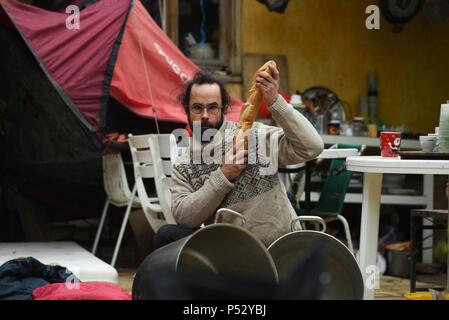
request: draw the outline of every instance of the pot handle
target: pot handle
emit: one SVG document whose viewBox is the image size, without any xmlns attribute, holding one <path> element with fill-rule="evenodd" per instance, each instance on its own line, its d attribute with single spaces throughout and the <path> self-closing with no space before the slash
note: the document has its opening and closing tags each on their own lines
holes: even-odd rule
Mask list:
<svg viewBox="0 0 449 320">
<path fill-rule="evenodd" d="M 233 210 L 225 208 L 220 208 L 222 209 L 217 210 L 215 217 L 214 224 L 220 223 L 218 221 L 219 217 L 225 213 L 233 214 L 234 215 L 241 219 L 241 224 L 242 226 L 246 225 L 246 220 L 244 216 L 239 213 Z"/>
<path fill-rule="evenodd" d="M 301 216 L 296 218 L 292 220 L 291 225 L 291 229 L 294 233 L 294 231 L 298 231 L 296 228 L 299 222 L 307 221 L 316 222 L 320 223 L 322 226 L 322 230 L 320 231 L 324 233 L 326 230 L 326 222 L 321 217 L 317 216 L 313 216 L 309 215 L 311 216 Z M 303 230 L 303 229 L 300 223 L 299 226 L 299 230 Z"/>
</svg>

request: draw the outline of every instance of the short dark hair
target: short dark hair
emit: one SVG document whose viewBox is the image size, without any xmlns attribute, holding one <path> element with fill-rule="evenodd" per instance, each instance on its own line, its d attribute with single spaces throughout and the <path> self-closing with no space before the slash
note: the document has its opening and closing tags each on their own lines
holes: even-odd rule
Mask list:
<svg viewBox="0 0 449 320">
<path fill-rule="evenodd" d="M 187 82 L 185 90 L 178 98 L 181 103 L 188 114 L 188 110 L 190 101 L 191 92 L 193 85 L 213 84 L 217 84 L 219 86 L 222 100 L 223 112 L 225 112 L 230 106 L 230 97 L 224 86 L 224 84 L 213 76 L 211 73 L 207 72 L 200 71 L 194 75 L 193 79 Z"/>
</svg>

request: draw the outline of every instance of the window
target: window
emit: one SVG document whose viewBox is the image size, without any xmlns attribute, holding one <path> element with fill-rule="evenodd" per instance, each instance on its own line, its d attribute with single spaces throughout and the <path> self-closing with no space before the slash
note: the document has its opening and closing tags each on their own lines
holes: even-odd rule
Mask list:
<svg viewBox="0 0 449 320">
<path fill-rule="evenodd" d="M 221 60 L 223 57 L 223 52 L 220 51 L 220 39 L 223 35 L 220 31 L 220 3 L 223 3 L 223 0 L 195 1 L 179 0 L 178 17 L 178 46 L 187 56 L 200 62 L 206 60 Z"/>
<path fill-rule="evenodd" d="M 164 10 L 164 2 L 163 2 L 159 0 L 141 0 L 141 2 L 153 19 L 163 30 L 165 28 L 164 27 L 161 14 Z"/>
<path fill-rule="evenodd" d="M 225 71 L 227 75 L 226 81 L 239 82 L 241 71 L 240 53 L 241 39 L 240 32 L 242 5 L 242 0 L 142 0 L 143 3 L 153 17 L 183 53 L 187 56 L 196 64 L 205 69 L 216 71 Z"/>
</svg>

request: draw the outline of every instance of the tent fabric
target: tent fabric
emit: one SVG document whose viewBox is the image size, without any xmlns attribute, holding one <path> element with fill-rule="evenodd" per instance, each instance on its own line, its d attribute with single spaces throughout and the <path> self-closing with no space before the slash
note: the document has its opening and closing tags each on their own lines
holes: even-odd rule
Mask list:
<svg viewBox="0 0 449 320">
<path fill-rule="evenodd" d="M 93 127 L 98 128 L 101 98 L 104 93 L 103 88 L 105 75 L 112 50 L 120 30 L 125 22 L 131 0 L 106 0 L 100 1 L 88 7 L 80 12 L 80 29 L 67 29 L 65 20 L 70 16 L 65 13 L 47 11 L 36 7 L 11 0 L 3 0 L 1 3 L 6 12 L 25 38 L 37 57 L 56 85 L 60 86 Z"/>
<path fill-rule="evenodd" d="M 9 20 L 7 16 L 6 16 L 0 12 L 0 25 L 1 25 L 9 29 L 14 30 L 15 28 L 11 21 Z M 0 0 L 0 4 L 1 4 L 1 0 Z"/>
<path fill-rule="evenodd" d="M 187 123 L 187 117 L 181 105 L 176 99 L 183 89 L 185 84 L 200 68 L 194 64 L 182 53 L 153 20 L 139 0 L 103 0 L 95 2 L 80 11 L 80 29 L 71 30 L 66 27 L 67 13 L 49 11 L 13 0 L 0 0 L 0 3 L 32 51 L 57 90 L 72 110 L 84 123 L 88 122 L 92 131 L 105 128 L 108 97 L 112 96 L 124 106 L 138 116 L 182 123 Z M 231 98 L 232 107 L 227 116 L 230 121 L 238 120 L 242 103 L 239 99 Z"/>
<path fill-rule="evenodd" d="M 131 295 L 115 284 L 100 282 L 80 282 L 69 286 L 65 283 L 56 283 L 43 286 L 34 290 L 32 294 L 34 300 L 132 300 Z"/>
<path fill-rule="evenodd" d="M 57 11 L 61 12 L 65 12 L 68 5 L 74 5 L 78 6 L 81 10 L 93 3 L 94 0 L 71 0 L 73 1 L 68 0 L 65 2 L 63 2 L 58 5 Z M 89 4 L 88 5 L 84 5 L 87 4 Z"/>
<path fill-rule="evenodd" d="M 145 117 L 150 117 L 187 123 L 186 115 L 181 105 L 176 99 L 183 90 L 186 82 L 192 79 L 193 75 L 201 69 L 184 55 L 157 25 L 139 1 L 134 1 L 134 6 L 129 15 L 113 76 L 110 92 L 112 96 L 135 113 Z M 227 118 L 232 121 L 238 120 L 242 103 L 239 99 L 234 98 L 231 102 L 233 107 L 228 111 Z"/>
<path fill-rule="evenodd" d="M 175 66 L 190 66 L 186 72 L 191 77 L 199 68 L 180 52 L 159 27 L 155 25 L 138 0 L 113 0 L 83 1 L 80 13 L 80 30 L 68 30 L 65 23 L 68 16 L 65 12 L 49 11 L 13 0 L 0 0 L 0 62 L 1 85 L 0 98 L 11 104 L 11 125 L 3 146 L 5 169 L 14 179 L 11 188 L 45 208 L 53 219 L 91 218 L 97 216 L 104 200 L 101 157 L 110 143 L 104 136 L 111 132 L 142 134 L 156 133 L 152 117 L 157 115 L 161 132 L 167 133 L 177 128 L 184 128 L 188 119 L 174 98 L 184 85 L 182 78 L 169 76 Z M 134 61 L 135 57 L 139 57 L 140 47 L 129 34 L 135 33 L 130 22 L 131 9 L 146 23 L 141 26 L 143 41 L 143 56 L 150 67 L 147 74 L 150 80 L 153 99 L 145 98 L 148 88 L 142 77 L 143 66 L 140 60 Z M 160 40 L 160 45 L 168 59 L 155 58 L 161 55 L 144 44 L 152 39 L 147 33 Z M 228 116 L 231 120 L 237 119 L 241 102 L 234 98 L 233 111 L 236 117 Z M 113 78 L 121 81 L 111 93 L 110 86 Z M 166 63 L 173 60 L 172 69 L 165 69 L 161 61 Z M 120 73 L 118 79 L 114 75 L 114 68 Z M 167 79 L 173 82 L 161 87 Z M 125 35 L 129 37 L 130 43 L 123 39 Z M 154 114 L 152 101 L 158 111 Z M 139 49 L 139 53 L 129 51 Z M 135 92 L 145 92 L 139 96 Z M 114 96 L 120 97 L 121 103 Z"/>
</svg>

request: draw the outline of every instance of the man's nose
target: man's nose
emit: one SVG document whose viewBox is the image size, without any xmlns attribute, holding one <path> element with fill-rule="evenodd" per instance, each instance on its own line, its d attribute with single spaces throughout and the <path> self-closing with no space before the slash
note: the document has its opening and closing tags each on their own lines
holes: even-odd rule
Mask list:
<svg viewBox="0 0 449 320">
<path fill-rule="evenodd" d="M 207 108 L 203 108 L 202 114 L 202 118 L 208 119 L 209 117 L 208 109 Z"/>
</svg>

